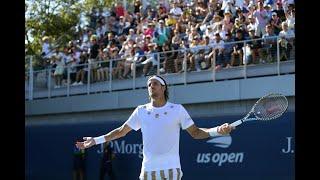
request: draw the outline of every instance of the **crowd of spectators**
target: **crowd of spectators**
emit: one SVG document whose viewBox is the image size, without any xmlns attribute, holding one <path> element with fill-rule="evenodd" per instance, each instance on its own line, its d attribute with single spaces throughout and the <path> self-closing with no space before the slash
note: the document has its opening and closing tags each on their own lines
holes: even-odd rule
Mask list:
<svg viewBox="0 0 320 180">
<path fill-rule="evenodd" d="M 48 60 L 50 66 L 55 68 L 52 72 L 55 78 L 56 87 L 62 86 L 67 77 L 67 67 L 70 67 L 70 76 L 72 85 L 80 85 L 87 81 L 87 73 L 90 68 L 90 83 L 109 80 L 111 74 L 113 79 L 122 79 L 131 78 L 135 67 L 136 76 L 145 76 L 155 73 L 158 56 L 161 60 L 161 73 L 177 73 L 185 71 L 198 71 L 215 68 L 217 70 L 245 64 L 253 64 L 270 62 L 276 59 L 277 42 L 280 44 L 280 60 L 286 60 L 290 58 L 290 53 L 294 47 L 295 17 L 295 5 L 293 0 L 176 0 L 170 1 L 162 0 L 155 6 L 145 5 L 139 0 L 134 0 L 131 10 L 126 9 L 120 1 L 109 10 L 93 8 L 89 18 L 89 24 L 79 31 L 75 39 L 64 46 L 50 49 L 50 42 L 48 37 L 43 38 L 42 58 Z M 80 66 L 86 63 L 91 66 Z M 186 64 L 182 63 L 186 57 Z M 278 36 L 280 39 L 273 38 Z M 245 43 L 244 40 L 250 40 Z"/>
</svg>

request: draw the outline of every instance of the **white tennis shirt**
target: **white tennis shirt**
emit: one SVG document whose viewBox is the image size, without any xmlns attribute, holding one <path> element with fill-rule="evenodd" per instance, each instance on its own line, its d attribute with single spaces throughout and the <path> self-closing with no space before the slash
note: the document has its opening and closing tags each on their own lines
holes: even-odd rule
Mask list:
<svg viewBox="0 0 320 180">
<path fill-rule="evenodd" d="M 181 104 L 175 104 L 168 102 L 162 107 L 153 107 L 151 103 L 146 104 L 138 106 L 126 122 L 127 125 L 136 131 L 141 129 L 143 141 L 143 158 L 141 172 L 142 173 L 145 171 L 155 171 L 168 169 L 175 168 L 181 168 L 180 161 L 179 148 L 180 128 L 185 129 L 189 127 L 194 124 L 194 123 L 190 116 L 185 109 Z"/>
</svg>

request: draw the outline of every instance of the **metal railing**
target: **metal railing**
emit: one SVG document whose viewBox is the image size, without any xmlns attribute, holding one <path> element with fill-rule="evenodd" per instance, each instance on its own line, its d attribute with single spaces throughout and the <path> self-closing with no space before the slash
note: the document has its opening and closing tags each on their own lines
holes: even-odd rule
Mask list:
<svg viewBox="0 0 320 180">
<path fill-rule="evenodd" d="M 219 59 L 224 56 L 219 56 L 217 52 L 211 50 L 215 49 L 215 45 L 213 44 L 191 48 L 187 48 L 161 52 L 133 57 L 133 56 L 124 58 L 100 60 L 94 62 L 64 67 L 64 72 L 60 80 L 62 81 L 60 86 L 56 86 L 57 76 L 53 75 L 57 68 L 51 68 L 34 71 L 32 67 L 32 57 L 29 57 L 29 68 L 26 74 L 26 88 L 25 90 L 26 100 L 64 96 L 78 95 L 141 88 L 145 88 L 146 76 L 155 74 L 165 76 L 170 85 L 195 83 L 212 81 L 213 82 L 221 80 L 253 77 L 271 75 L 278 75 L 295 72 L 295 65 L 294 61 L 295 57 L 295 50 L 294 43 L 290 42 L 290 46 L 282 43 L 282 38 L 278 37 L 272 37 L 268 38 L 263 38 L 233 42 L 225 42 L 224 46 L 242 44 L 244 48 L 238 48 L 242 53 L 242 57 L 236 55 L 231 52 L 225 55 L 225 59 L 229 63 L 238 57 L 237 62 L 230 66 L 219 68 Z M 135 59 L 142 58 L 146 59 L 155 57 L 155 63 L 151 63 L 143 64 Z M 254 50 L 246 47 L 260 41 L 263 42 L 273 42 L 273 44 L 264 43 Z M 97 81 L 96 77 L 97 73 L 105 73 L 106 77 L 101 81 Z M 81 82 L 74 83 L 79 77 L 80 70 L 85 75 Z M 212 51 L 212 56 L 209 60 L 205 58 Z M 123 77 L 123 71 L 127 71 L 127 75 Z M 103 67 L 101 65 L 105 63 Z"/>
</svg>

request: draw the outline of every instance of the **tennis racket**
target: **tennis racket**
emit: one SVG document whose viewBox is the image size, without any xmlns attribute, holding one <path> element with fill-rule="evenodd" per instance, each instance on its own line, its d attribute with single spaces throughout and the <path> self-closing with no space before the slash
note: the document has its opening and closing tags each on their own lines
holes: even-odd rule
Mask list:
<svg viewBox="0 0 320 180">
<path fill-rule="evenodd" d="M 256 120 L 265 121 L 267 121 L 275 119 L 279 117 L 287 110 L 288 106 L 288 101 L 286 97 L 280 94 L 276 93 L 271 93 L 262 97 L 255 103 L 250 111 L 245 117 L 230 124 L 230 126 L 234 126 L 235 127 L 243 123 L 244 122 Z"/>
</svg>

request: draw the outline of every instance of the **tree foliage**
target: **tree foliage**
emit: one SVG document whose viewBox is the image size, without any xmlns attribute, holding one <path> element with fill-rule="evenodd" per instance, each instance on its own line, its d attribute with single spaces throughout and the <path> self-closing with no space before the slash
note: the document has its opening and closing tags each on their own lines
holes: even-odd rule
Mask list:
<svg viewBox="0 0 320 180">
<path fill-rule="evenodd" d="M 25 39 L 26 55 L 39 55 L 41 52 L 41 39 L 45 36 L 49 36 L 52 43 L 58 45 L 66 44 L 68 41 L 73 40 L 77 33 L 75 28 L 79 25 L 80 19 L 80 13 L 89 14 L 92 8 L 102 8 L 106 7 L 109 8 L 116 4 L 117 0 L 26 0 L 26 10 L 25 15 L 26 19 L 25 24 Z M 129 0 L 129 2 L 133 0 Z"/>
</svg>

